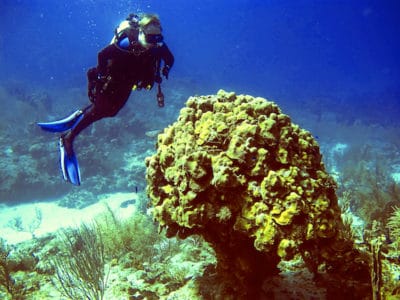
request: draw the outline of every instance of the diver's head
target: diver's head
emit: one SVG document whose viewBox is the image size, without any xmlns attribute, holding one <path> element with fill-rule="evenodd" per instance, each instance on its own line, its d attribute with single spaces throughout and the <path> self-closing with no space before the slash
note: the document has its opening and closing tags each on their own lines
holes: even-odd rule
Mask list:
<svg viewBox="0 0 400 300">
<path fill-rule="evenodd" d="M 162 30 L 160 21 L 157 15 L 151 14 L 146 14 L 141 17 L 139 24 L 139 34 L 138 39 L 142 46 L 146 48 L 150 48 L 158 45 L 163 42 Z"/>
</svg>

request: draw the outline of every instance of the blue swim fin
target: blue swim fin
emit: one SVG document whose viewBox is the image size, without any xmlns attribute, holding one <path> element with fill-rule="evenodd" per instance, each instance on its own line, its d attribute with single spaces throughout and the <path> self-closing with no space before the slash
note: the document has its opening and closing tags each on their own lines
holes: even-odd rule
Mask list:
<svg viewBox="0 0 400 300">
<path fill-rule="evenodd" d="M 83 111 L 81 110 L 77 110 L 69 116 L 63 119 L 57 121 L 49 122 L 40 122 L 36 124 L 41 127 L 41 129 L 51 132 L 63 132 L 72 128 L 77 124 L 79 123 L 83 116 Z"/>
<path fill-rule="evenodd" d="M 72 149 L 67 153 L 64 143 L 63 137 L 61 137 L 59 142 L 60 154 L 60 158 L 61 168 L 64 180 L 68 181 L 74 185 L 80 185 L 80 171 L 78 161 L 74 152 Z"/>
</svg>

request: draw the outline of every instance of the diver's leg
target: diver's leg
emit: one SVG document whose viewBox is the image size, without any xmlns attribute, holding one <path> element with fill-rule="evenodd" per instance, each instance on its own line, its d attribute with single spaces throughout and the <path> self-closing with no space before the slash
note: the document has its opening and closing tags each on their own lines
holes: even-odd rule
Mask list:
<svg viewBox="0 0 400 300">
<path fill-rule="evenodd" d="M 104 117 L 96 110 L 96 106 L 92 104 L 87 107 L 83 110 L 82 117 L 79 121 L 69 132 L 65 134 L 60 137 L 59 145 L 60 149 L 60 156 L 61 168 L 64 179 L 69 182 L 75 185 L 80 185 L 80 173 L 78 161 L 76 156 L 73 150 L 73 142 L 75 137 L 83 130 L 91 124 L 96 121 Z"/>
<path fill-rule="evenodd" d="M 76 136 L 83 130 L 93 123 L 103 118 L 108 117 L 114 117 L 122 108 L 126 103 L 128 99 L 131 92 L 130 86 L 120 86 L 119 89 L 113 91 L 113 93 L 103 94 L 98 93 L 96 96 L 95 102 L 86 107 L 83 111 L 83 116 L 77 124 L 66 134 L 62 136 L 63 143 L 67 153 L 73 153 L 73 142 Z"/>
<path fill-rule="evenodd" d="M 99 120 L 105 116 L 97 110 L 95 105 L 91 104 L 83 110 L 83 116 L 81 119 L 69 132 L 62 136 L 63 143 L 67 154 L 73 153 L 73 142 L 76 136 L 82 131 L 93 123 Z"/>
</svg>

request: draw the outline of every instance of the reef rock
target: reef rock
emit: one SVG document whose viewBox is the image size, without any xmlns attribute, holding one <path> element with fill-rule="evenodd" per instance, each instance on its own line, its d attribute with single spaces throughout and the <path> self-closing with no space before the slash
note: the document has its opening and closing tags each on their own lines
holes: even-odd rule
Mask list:
<svg viewBox="0 0 400 300">
<path fill-rule="evenodd" d="M 148 184 L 147 192 L 152 204 L 154 217 L 170 236 L 186 237 L 193 234 L 200 234 L 214 249 L 218 259 L 217 271 L 225 286 L 223 293 L 239 298 L 256 297 L 263 280 L 279 272 L 277 265 L 282 260 L 289 260 L 299 253 L 309 269 L 316 274 L 322 268 L 336 277 L 347 276 L 344 280 L 335 278 L 334 286 L 340 295 L 363 293 L 364 289 L 348 283 L 356 280 L 369 284 L 368 267 L 362 259 L 354 262 L 359 255 L 351 241 L 346 240 L 343 233 L 343 225 L 335 191 L 335 182 L 327 173 L 322 162 L 318 144 L 309 132 L 292 123 L 290 117 L 284 114 L 275 103 L 262 98 L 225 92 L 221 90 L 215 95 L 190 97 L 175 123 L 166 128 L 158 137 L 156 154 L 146 159 Z M 354 272 L 356 279 L 342 273 Z"/>
</svg>

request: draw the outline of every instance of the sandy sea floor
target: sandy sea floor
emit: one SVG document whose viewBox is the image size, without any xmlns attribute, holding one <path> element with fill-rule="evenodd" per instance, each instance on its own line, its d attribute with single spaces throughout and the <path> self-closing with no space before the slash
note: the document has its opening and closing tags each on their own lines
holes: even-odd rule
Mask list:
<svg viewBox="0 0 400 300">
<path fill-rule="evenodd" d="M 16 244 L 31 239 L 33 236 L 40 237 L 64 227 L 77 227 L 84 222 L 88 223 L 94 220 L 95 217 L 106 211 L 108 205 L 115 214 L 115 215 L 122 219 L 132 216 L 136 209 L 135 205 L 121 205 L 127 201 L 137 199 L 137 193 L 117 193 L 100 196 L 100 201 L 94 204 L 81 209 L 77 209 L 61 207 L 56 204 L 57 199 L 54 201 L 27 203 L 11 206 L 0 206 L 0 237 L 6 240 L 8 244 Z"/>
</svg>

